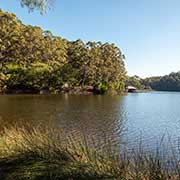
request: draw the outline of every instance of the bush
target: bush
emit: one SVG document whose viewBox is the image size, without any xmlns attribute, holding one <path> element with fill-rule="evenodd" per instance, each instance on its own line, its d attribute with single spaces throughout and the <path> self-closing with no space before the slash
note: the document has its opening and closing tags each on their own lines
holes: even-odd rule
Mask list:
<svg viewBox="0 0 180 180">
<path fill-rule="evenodd" d="M 113 90 L 120 91 L 124 91 L 125 87 L 125 83 L 123 82 L 116 82 L 118 83 L 113 83 L 112 86 L 111 86 Z"/>
</svg>

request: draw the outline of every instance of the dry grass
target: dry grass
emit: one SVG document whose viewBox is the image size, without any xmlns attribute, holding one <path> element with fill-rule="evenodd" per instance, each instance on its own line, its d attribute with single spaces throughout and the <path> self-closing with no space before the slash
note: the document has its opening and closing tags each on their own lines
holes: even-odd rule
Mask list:
<svg viewBox="0 0 180 180">
<path fill-rule="evenodd" d="M 61 130 L 57 128 L 41 127 L 43 126 L 34 128 L 20 127 L 4 128 L 1 134 L 0 141 L 0 180 L 25 180 L 29 179 L 32 180 L 61 179 L 106 179 L 133 180 L 180 180 L 180 166 L 178 159 L 178 155 L 172 152 L 168 159 L 161 154 L 158 149 L 156 153 L 144 152 L 142 147 L 138 150 L 129 152 L 123 151 L 117 156 L 112 147 L 105 151 L 106 150 L 97 147 L 95 140 L 91 139 L 88 139 L 79 133 L 66 134 Z"/>
</svg>

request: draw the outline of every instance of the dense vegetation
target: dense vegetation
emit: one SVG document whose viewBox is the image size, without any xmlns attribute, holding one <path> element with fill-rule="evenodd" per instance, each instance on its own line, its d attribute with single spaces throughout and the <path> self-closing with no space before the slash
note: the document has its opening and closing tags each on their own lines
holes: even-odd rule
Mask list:
<svg viewBox="0 0 180 180">
<path fill-rule="evenodd" d="M 124 56 L 118 47 L 112 44 L 97 42 L 89 42 L 85 43 L 80 40 L 72 42 L 53 35 L 50 31 L 44 31 L 39 27 L 28 26 L 23 24 L 15 15 L 4 12 L 1 9 L 0 14 L 0 91 L 5 92 L 15 90 L 34 92 L 39 92 L 43 90 L 52 91 L 61 91 L 65 87 L 71 89 L 78 87 L 82 89 L 88 86 L 92 86 L 92 89 L 105 91 L 109 89 L 122 90 L 124 89 L 126 74 L 124 63 Z"/>
<path fill-rule="evenodd" d="M 146 86 L 150 86 L 152 89 L 162 91 L 180 91 L 180 71 L 176 73 L 173 73 L 175 72 L 168 74 L 170 75 L 166 75 L 161 77 L 152 77 L 141 80 L 141 83 Z"/>
<path fill-rule="evenodd" d="M 143 79 L 137 76 L 127 77 L 125 83 L 128 87 L 130 85 L 136 87 L 138 89 L 151 89 L 159 91 L 180 91 L 180 71 L 176 73 L 173 72 L 168 75 L 162 76 L 156 76 L 150 77 Z"/>
<path fill-rule="evenodd" d="M 37 127 L 7 127 L 3 129 L 1 127 L 0 142 L 0 179 L 3 180 L 52 180 L 65 180 L 70 179 L 75 180 L 86 179 L 93 180 L 102 179 L 113 180 L 117 179 L 122 180 L 180 180 L 179 163 L 179 147 L 175 151 L 176 144 L 171 145 L 172 148 L 169 152 L 169 156 L 165 156 L 158 146 L 156 152 L 146 152 L 143 147 L 140 146 L 139 150 L 125 150 L 118 153 L 114 150 L 115 146 L 110 140 L 105 139 L 103 146 L 99 146 L 98 140 L 80 133 L 72 133 L 68 135 L 58 128 L 47 127 L 42 125 Z"/>
<path fill-rule="evenodd" d="M 125 82 L 126 86 L 133 86 L 137 88 L 137 89 L 141 89 L 141 90 L 145 88 L 145 87 L 141 82 L 141 78 L 135 75 L 136 76 L 131 76 L 127 77 Z"/>
</svg>

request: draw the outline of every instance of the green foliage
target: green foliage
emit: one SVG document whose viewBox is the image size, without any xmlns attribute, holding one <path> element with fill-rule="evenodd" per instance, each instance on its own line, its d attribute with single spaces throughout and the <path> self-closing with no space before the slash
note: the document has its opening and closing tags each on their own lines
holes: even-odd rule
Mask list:
<svg viewBox="0 0 180 180">
<path fill-rule="evenodd" d="M 123 91 L 125 88 L 125 83 L 123 82 L 116 82 L 112 84 L 112 89 L 118 91 Z"/>
<path fill-rule="evenodd" d="M 49 79 L 52 72 L 53 72 L 53 68 L 49 65 L 44 63 L 36 62 L 38 63 L 33 63 L 28 69 L 27 73 L 26 74 L 27 83 L 27 87 L 32 87 L 30 88 L 40 90 L 45 89 L 49 89 L 49 83 L 48 79 Z"/>
<path fill-rule="evenodd" d="M 63 85 L 67 84 L 72 88 L 79 86 L 83 88 L 86 86 L 91 86 L 95 89 L 99 89 L 106 91 L 113 86 L 110 86 L 117 82 L 123 84 L 126 77 L 126 73 L 124 65 L 124 57 L 119 48 L 112 44 L 97 42 L 92 42 L 84 43 L 83 41 L 79 40 L 71 42 L 67 40 L 55 36 L 49 31 L 44 31 L 39 27 L 27 26 L 17 19 L 15 15 L 4 12 L 0 9 L 0 68 L 1 72 L 0 81 L 0 86 L 1 90 L 6 91 L 13 90 L 34 91 L 38 92 L 42 90 L 60 91 Z M 121 89 L 120 87 L 116 89 Z"/>
<path fill-rule="evenodd" d="M 109 88 L 105 85 L 101 83 L 99 84 L 98 85 L 98 89 L 104 91 L 102 92 L 106 92 L 108 89 Z"/>
<path fill-rule="evenodd" d="M 140 78 L 137 76 L 133 76 L 131 77 L 127 77 L 125 84 L 126 82 L 126 86 L 133 86 L 137 88 L 138 89 L 144 89 L 144 86 L 141 82 L 141 78 Z"/>
<path fill-rule="evenodd" d="M 153 77 L 147 78 L 143 80 L 142 81 L 143 84 L 147 86 L 150 86 L 152 89 L 162 91 L 180 91 L 180 71 L 176 73 L 173 73 L 175 72 L 168 74 L 170 75 L 166 75 L 161 77 Z"/>
<path fill-rule="evenodd" d="M 51 0 L 20 0 L 21 5 L 24 7 L 24 6 L 28 8 L 30 10 L 28 11 L 33 11 L 34 9 L 38 9 L 41 13 L 41 14 L 45 12 L 48 7 L 49 9 L 50 3 L 53 1 Z"/>
<path fill-rule="evenodd" d="M 157 85 L 161 78 L 160 76 L 155 77 L 157 76 L 153 77 L 151 77 L 143 79 L 141 79 L 141 83 L 146 87 L 149 88 L 147 87 L 154 89 L 156 89 L 156 85 Z"/>
<path fill-rule="evenodd" d="M 123 60 L 123 56 L 120 50 L 113 44 L 107 44 L 109 43 L 102 44 L 101 42 L 95 43 L 97 42 L 89 42 L 85 44 L 80 40 L 79 40 L 72 42 L 68 42 L 68 61 L 65 67 L 64 68 L 66 79 L 69 79 L 73 85 L 81 85 L 79 86 L 90 85 L 96 87 L 96 88 L 103 87 L 106 92 L 109 87 L 110 89 L 110 84 L 117 81 L 124 81 L 126 72 L 125 69 Z"/>
<path fill-rule="evenodd" d="M 23 90 L 26 82 L 26 80 L 25 75 L 27 71 L 27 70 L 24 66 L 15 64 L 9 64 L 7 65 L 6 66 L 6 71 L 4 71 L 5 74 L 7 78 L 5 83 L 7 88 L 9 89 L 14 88 L 16 89 L 16 87 L 23 88 Z"/>
<path fill-rule="evenodd" d="M 32 91 L 36 90 L 37 91 L 45 89 L 47 90 L 51 90 L 55 88 L 53 85 L 56 83 L 57 79 L 55 78 L 54 71 L 53 67 L 47 64 L 39 62 L 35 62 L 37 63 L 33 63 L 29 66 L 27 67 L 21 66 L 23 65 L 11 64 L 7 64 L 5 73 L 6 77 L 9 77 L 6 80 L 6 88 L 10 90 L 12 89 L 28 90 L 32 90 Z M 54 82 L 52 84 L 51 82 L 53 81 Z M 59 79 L 58 79 L 59 81 L 61 80 Z"/>
</svg>

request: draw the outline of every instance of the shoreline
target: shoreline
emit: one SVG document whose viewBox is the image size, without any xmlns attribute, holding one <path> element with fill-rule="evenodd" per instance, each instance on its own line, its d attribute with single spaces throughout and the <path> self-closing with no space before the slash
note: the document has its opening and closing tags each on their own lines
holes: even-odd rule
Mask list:
<svg viewBox="0 0 180 180">
<path fill-rule="evenodd" d="M 119 91 L 109 90 L 105 92 L 105 91 L 98 89 L 85 90 L 76 88 L 71 89 L 55 90 L 54 91 L 46 90 L 42 90 L 38 91 L 34 90 L 12 90 L 0 91 L 0 94 L 32 94 L 43 95 L 50 94 L 48 95 L 55 94 L 65 94 L 82 95 L 103 95 L 107 94 L 116 95 L 120 94 L 121 95 L 128 94 L 128 92 L 126 91 Z"/>
</svg>

